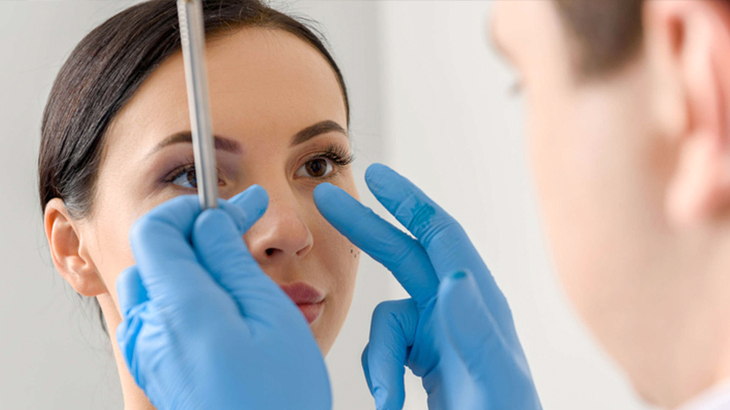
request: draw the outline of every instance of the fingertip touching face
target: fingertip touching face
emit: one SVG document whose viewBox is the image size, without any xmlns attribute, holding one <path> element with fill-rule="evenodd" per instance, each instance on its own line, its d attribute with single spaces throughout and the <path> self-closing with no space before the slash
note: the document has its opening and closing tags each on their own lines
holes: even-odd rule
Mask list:
<svg viewBox="0 0 730 410">
<path fill-rule="evenodd" d="M 267 212 L 244 236 L 250 251 L 266 273 L 283 288 L 302 283 L 315 289 L 323 299 L 318 306 L 302 309 L 322 350 L 326 354 L 331 347 L 345 319 L 353 294 L 359 254 L 350 243 L 323 219 L 313 202 L 312 191 L 316 185 L 325 181 L 335 184 L 357 197 L 352 171 L 346 108 L 342 91 L 331 67 L 318 51 L 294 35 L 281 30 L 261 28 L 245 28 L 220 35 L 209 42 L 206 54 L 220 196 L 227 199 L 256 183 L 264 187 L 271 198 Z M 99 299 L 112 332 L 120 321 L 115 288 L 116 275 L 135 262 L 128 243 L 128 231 L 136 219 L 160 203 L 179 195 L 197 193 L 182 53 L 176 53 L 157 68 L 118 115 L 107 132 L 92 213 L 83 225 L 81 237 L 89 243 L 90 252 L 113 301 Z"/>
</svg>

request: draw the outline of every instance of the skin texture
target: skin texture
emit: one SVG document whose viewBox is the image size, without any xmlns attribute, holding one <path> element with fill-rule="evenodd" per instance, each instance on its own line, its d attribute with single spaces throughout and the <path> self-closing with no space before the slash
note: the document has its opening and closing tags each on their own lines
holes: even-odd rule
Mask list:
<svg viewBox="0 0 730 410">
<path fill-rule="evenodd" d="M 265 272 L 280 285 L 305 282 L 325 296 L 321 315 L 310 326 L 323 353 L 327 354 L 343 324 L 352 299 L 360 252 L 323 219 L 313 203 L 312 192 L 317 184 L 328 181 L 357 196 L 351 168 L 328 161 L 327 176 L 316 179 L 303 166 L 321 155 L 330 145 L 349 155 L 349 136 L 337 131 L 328 131 L 292 147 L 292 139 L 299 131 L 322 121 L 332 121 L 347 129 L 347 117 L 343 97 L 333 70 L 316 50 L 292 34 L 278 30 L 246 27 L 210 41 L 206 50 L 214 134 L 238 143 L 238 152 L 217 151 L 220 197 L 229 198 L 255 183 L 264 187 L 271 198 L 267 212 L 243 237 L 249 249 Z M 179 52 L 160 66 L 119 114 L 107 132 L 92 215 L 80 220 L 71 220 L 60 199 L 51 200 L 46 210 L 45 225 L 55 264 L 62 276 L 82 295 L 98 297 L 112 336 L 120 320 L 115 284 L 118 273 L 135 263 L 128 242 L 128 231 L 135 220 L 155 206 L 178 195 L 195 193 L 194 189 L 179 186 L 163 181 L 176 169 L 192 162 L 193 151 L 191 143 L 177 143 L 155 151 L 155 146 L 172 134 L 190 130 L 182 56 Z M 153 408 L 129 375 L 113 341 L 127 409 Z"/>
<path fill-rule="evenodd" d="M 643 14 L 645 33 L 639 53 L 626 64 L 599 78 L 584 78 L 576 68 L 575 45 L 550 1 L 503 1 L 496 4 L 491 29 L 494 41 L 521 76 L 529 120 L 528 136 L 531 161 L 549 240 L 562 282 L 577 311 L 602 344 L 627 373 L 640 396 L 665 408 L 675 408 L 730 375 L 730 139 L 728 124 L 730 89 L 725 82 L 730 76 L 730 8 L 716 1 L 648 1 Z"/>
</svg>

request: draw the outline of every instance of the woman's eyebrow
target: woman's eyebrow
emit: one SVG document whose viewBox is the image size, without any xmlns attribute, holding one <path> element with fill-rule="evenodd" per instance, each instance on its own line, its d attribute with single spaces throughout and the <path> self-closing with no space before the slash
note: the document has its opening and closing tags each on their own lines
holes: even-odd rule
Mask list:
<svg viewBox="0 0 730 410">
<path fill-rule="evenodd" d="M 192 143 L 192 135 L 190 131 L 183 131 L 170 135 L 161 142 L 147 155 L 148 157 L 163 148 L 167 146 L 179 143 Z M 214 145 L 216 150 L 220 150 L 236 154 L 239 154 L 243 152 L 241 145 L 236 141 L 220 136 L 214 136 Z"/>
<path fill-rule="evenodd" d="M 330 132 L 338 132 L 349 138 L 347 131 L 337 123 L 331 120 L 325 120 L 305 128 L 298 132 L 292 139 L 291 145 L 292 147 L 303 143 L 319 135 Z"/>
<path fill-rule="evenodd" d="M 292 139 L 291 146 L 299 145 L 319 135 L 329 132 L 338 132 L 342 134 L 346 137 L 349 137 L 347 131 L 336 122 L 329 120 L 325 120 L 305 128 L 295 134 Z M 167 146 L 180 143 L 192 143 L 192 135 L 190 131 L 182 131 L 169 136 L 153 148 L 147 156 L 148 157 Z M 243 152 L 240 142 L 220 136 L 214 136 L 214 141 L 215 149 L 238 154 Z"/>
</svg>

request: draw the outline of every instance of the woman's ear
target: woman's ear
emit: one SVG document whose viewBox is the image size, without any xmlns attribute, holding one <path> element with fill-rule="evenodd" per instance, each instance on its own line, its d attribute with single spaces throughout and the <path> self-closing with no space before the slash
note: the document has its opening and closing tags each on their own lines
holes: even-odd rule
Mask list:
<svg viewBox="0 0 730 410">
<path fill-rule="evenodd" d="M 79 232 L 78 222 L 71 218 L 62 199 L 55 198 L 47 203 L 44 214 L 44 227 L 54 265 L 60 274 L 73 288 L 77 292 L 82 295 L 92 297 L 108 291 L 97 269 Z"/>
<path fill-rule="evenodd" d="M 676 154 L 668 187 L 665 206 L 669 220 L 676 226 L 694 225 L 725 215 L 730 206 L 730 5 L 712 0 L 684 0 L 668 2 L 646 2 L 644 13 L 647 47 L 655 49 L 651 53 L 656 67 L 665 67 L 664 73 L 668 73 L 680 87 L 673 97 L 678 97 L 675 104 L 657 100 L 657 105 L 671 108 L 658 118 L 675 125 L 674 129 L 664 129 Z"/>
</svg>

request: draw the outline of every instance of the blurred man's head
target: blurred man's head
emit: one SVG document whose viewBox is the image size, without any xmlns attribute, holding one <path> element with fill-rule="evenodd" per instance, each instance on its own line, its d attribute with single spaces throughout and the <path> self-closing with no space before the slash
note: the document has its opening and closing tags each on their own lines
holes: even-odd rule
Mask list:
<svg viewBox="0 0 730 410">
<path fill-rule="evenodd" d="M 698 0 L 658 1 L 626 0 L 557 0 L 549 1 L 502 1 L 495 5 L 493 30 L 496 42 L 520 74 L 527 104 L 530 153 L 553 253 L 568 294 L 596 336 L 627 372 L 641 395 L 654 402 L 672 408 L 717 381 L 730 376 L 730 132 L 730 1 Z"/>
</svg>

